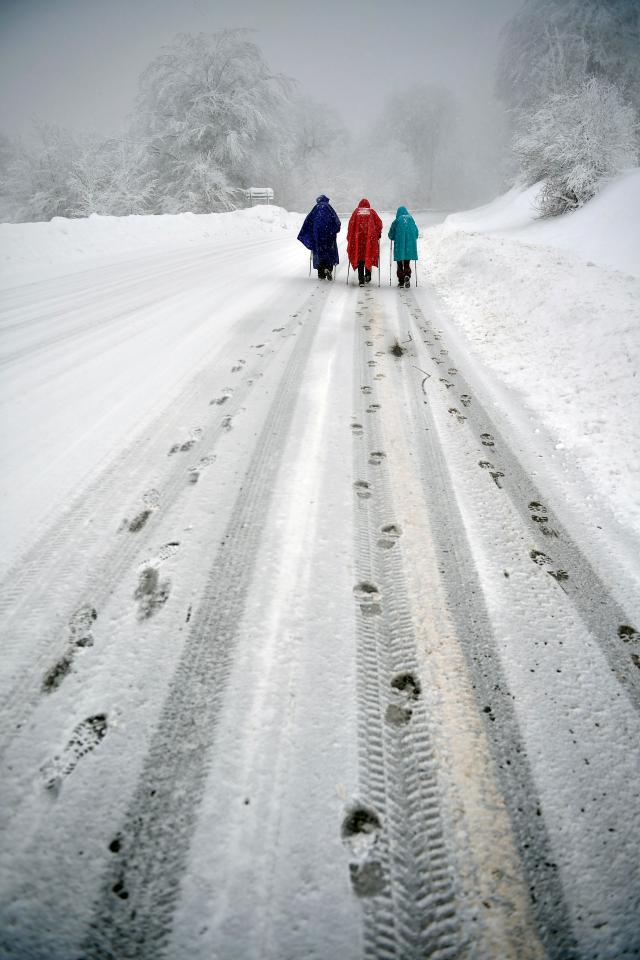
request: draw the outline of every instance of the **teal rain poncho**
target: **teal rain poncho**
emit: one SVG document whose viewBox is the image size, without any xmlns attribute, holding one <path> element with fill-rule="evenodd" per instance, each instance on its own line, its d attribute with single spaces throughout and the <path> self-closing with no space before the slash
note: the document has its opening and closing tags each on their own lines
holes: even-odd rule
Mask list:
<svg viewBox="0 0 640 960">
<path fill-rule="evenodd" d="M 417 247 L 418 229 L 417 225 L 405 206 L 399 206 L 395 218 L 388 232 L 388 236 L 394 243 L 394 261 L 409 261 L 418 259 Z"/>
</svg>

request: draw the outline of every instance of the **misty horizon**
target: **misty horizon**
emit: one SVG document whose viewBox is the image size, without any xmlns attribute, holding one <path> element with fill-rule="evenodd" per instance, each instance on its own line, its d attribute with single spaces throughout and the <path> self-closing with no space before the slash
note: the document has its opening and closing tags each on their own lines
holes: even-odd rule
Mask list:
<svg viewBox="0 0 640 960">
<path fill-rule="evenodd" d="M 154 4 L 144 2 L 132 6 L 118 0 L 110 4 L 64 0 L 53 5 L 37 0 L 3 3 L 0 13 L 0 82 L 8 94 L 0 106 L 0 132 L 11 137 L 31 137 L 35 123 L 52 123 L 76 132 L 113 136 L 123 131 L 133 111 L 140 73 L 178 33 L 209 34 L 233 28 L 248 28 L 272 69 L 296 80 L 303 93 L 338 111 L 347 126 L 357 132 L 380 112 L 385 97 L 415 82 L 439 83 L 449 88 L 463 103 L 476 104 L 493 99 L 494 71 L 501 28 L 522 5 L 521 0 L 493 0 L 480 6 L 467 0 L 458 0 L 445 6 L 438 2 L 420 3 L 402 0 L 392 8 L 379 2 L 345 7 L 330 0 L 320 19 L 310 4 L 301 6 L 286 0 L 269 4 L 220 2 L 163 0 Z"/>
</svg>

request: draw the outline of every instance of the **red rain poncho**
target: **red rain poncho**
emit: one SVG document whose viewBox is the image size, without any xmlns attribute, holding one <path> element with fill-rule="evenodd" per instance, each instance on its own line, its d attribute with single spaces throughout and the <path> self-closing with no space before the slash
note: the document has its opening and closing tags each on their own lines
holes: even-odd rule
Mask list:
<svg viewBox="0 0 640 960">
<path fill-rule="evenodd" d="M 382 221 L 367 199 L 363 198 L 351 215 L 348 226 L 347 245 L 348 258 L 353 269 L 356 269 L 359 261 L 364 261 L 366 269 L 370 271 L 373 266 L 378 266 L 379 258 L 379 240 L 382 230 Z"/>
</svg>

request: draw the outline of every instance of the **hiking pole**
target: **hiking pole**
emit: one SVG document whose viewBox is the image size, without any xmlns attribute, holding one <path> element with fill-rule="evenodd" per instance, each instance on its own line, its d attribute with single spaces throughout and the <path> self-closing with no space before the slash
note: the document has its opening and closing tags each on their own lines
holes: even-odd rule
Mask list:
<svg viewBox="0 0 640 960">
<path fill-rule="evenodd" d="M 312 261 L 312 252 L 310 252 L 309 265 L 309 277 L 311 277 Z"/>
<path fill-rule="evenodd" d="M 416 287 L 418 286 L 418 282 L 417 265 L 417 260 L 414 261 L 415 279 L 415 283 Z"/>
<path fill-rule="evenodd" d="M 350 261 L 348 261 L 347 279 L 346 280 L 347 286 L 349 282 L 349 275 L 350 265 Z"/>
<path fill-rule="evenodd" d="M 393 244 L 393 239 L 390 242 L 390 265 L 389 280 L 389 284 L 391 287 L 392 267 Z"/>
</svg>

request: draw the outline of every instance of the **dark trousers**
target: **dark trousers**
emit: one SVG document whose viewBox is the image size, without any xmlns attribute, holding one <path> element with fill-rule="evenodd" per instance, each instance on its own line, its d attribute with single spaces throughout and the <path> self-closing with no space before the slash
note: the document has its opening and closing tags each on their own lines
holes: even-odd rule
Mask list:
<svg viewBox="0 0 640 960">
<path fill-rule="evenodd" d="M 371 270 L 365 270 L 365 261 L 358 261 L 358 275 L 359 283 L 370 282 L 371 280 Z"/>
<path fill-rule="evenodd" d="M 406 277 L 410 278 L 412 274 L 409 260 L 398 260 L 397 263 L 397 277 L 399 282 L 403 282 Z"/>
<path fill-rule="evenodd" d="M 325 271 L 332 273 L 333 271 L 333 265 L 326 263 L 321 262 L 318 268 L 317 267 L 318 272 L 318 276 L 321 280 L 325 278 Z"/>
</svg>

